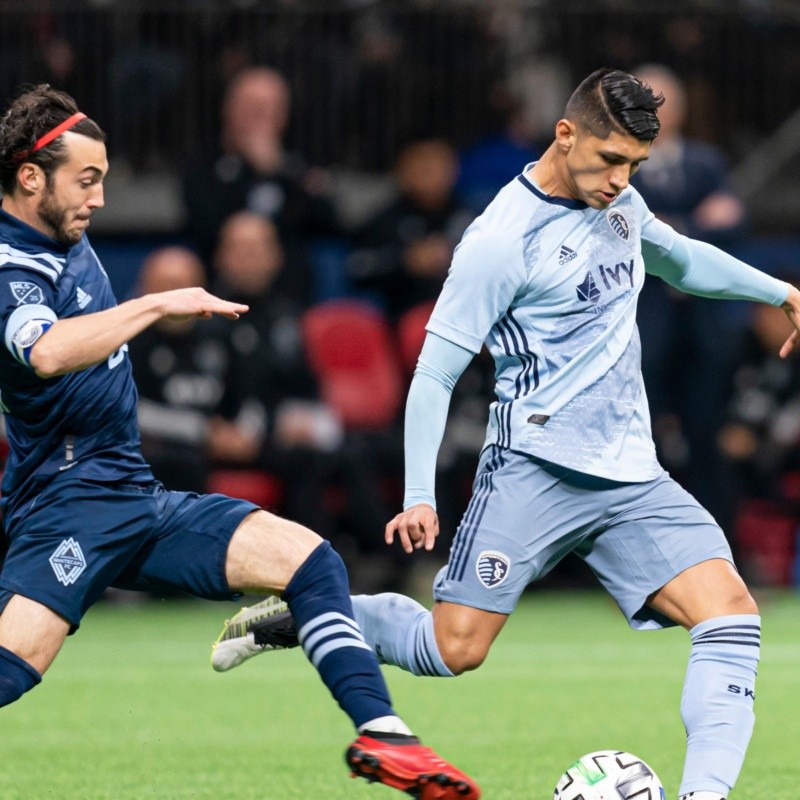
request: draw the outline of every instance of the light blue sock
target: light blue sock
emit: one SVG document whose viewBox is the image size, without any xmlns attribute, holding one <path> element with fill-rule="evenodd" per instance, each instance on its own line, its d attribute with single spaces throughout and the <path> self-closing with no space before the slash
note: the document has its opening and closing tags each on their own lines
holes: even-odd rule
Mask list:
<svg viewBox="0 0 800 800">
<path fill-rule="evenodd" d="M 417 602 L 403 595 L 392 593 L 352 596 L 354 615 L 366 641 L 374 651 L 381 662 L 398 666 L 415 675 L 452 677 L 453 673 L 444 664 L 436 644 L 431 613 Z"/>
<path fill-rule="evenodd" d="M 693 792 L 714 792 L 726 797 L 738 778 L 753 728 L 754 720 L 753 706 L 760 642 L 760 617 L 756 615 L 730 615 L 707 620 L 691 628 L 692 648 L 683 691 L 681 710 L 687 733 L 687 753 L 679 795 L 689 795 Z"/>
</svg>

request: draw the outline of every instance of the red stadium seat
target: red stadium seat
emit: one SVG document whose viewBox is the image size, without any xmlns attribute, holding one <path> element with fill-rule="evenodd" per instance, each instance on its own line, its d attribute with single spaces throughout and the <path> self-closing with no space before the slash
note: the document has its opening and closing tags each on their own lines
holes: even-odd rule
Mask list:
<svg viewBox="0 0 800 800">
<path fill-rule="evenodd" d="M 796 557 L 796 541 L 798 522 L 796 516 L 765 500 L 744 500 L 735 520 L 735 537 L 738 560 L 749 573 L 747 577 L 753 584 L 763 586 L 783 586 L 791 584 L 793 564 Z"/>
<path fill-rule="evenodd" d="M 308 360 L 320 383 L 322 396 L 348 429 L 373 430 L 386 427 L 395 420 L 402 400 L 402 381 L 396 352 L 389 325 L 383 314 L 369 304 L 355 300 L 332 300 L 313 307 L 305 313 L 302 325 Z"/>
<path fill-rule="evenodd" d="M 425 328 L 435 305 L 435 301 L 426 301 L 413 307 L 402 314 L 397 324 L 397 334 L 403 368 L 409 376 L 413 374 L 426 334 Z"/>
<path fill-rule="evenodd" d="M 208 492 L 213 493 L 219 493 L 235 498 L 247 500 L 267 509 L 274 509 L 280 505 L 283 493 L 281 482 L 272 475 L 256 469 L 219 469 L 212 472 L 208 481 Z"/>
</svg>

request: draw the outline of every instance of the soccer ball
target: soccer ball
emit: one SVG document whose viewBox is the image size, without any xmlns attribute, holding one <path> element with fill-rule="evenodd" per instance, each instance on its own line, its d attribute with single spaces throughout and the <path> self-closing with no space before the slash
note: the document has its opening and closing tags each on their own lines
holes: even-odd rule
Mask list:
<svg viewBox="0 0 800 800">
<path fill-rule="evenodd" d="M 665 800 L 665 792 L 658 777 L 650 766 L 639 757 L 623 751 L 603 750 L 584 755 L 566 770 L 556 785 L 553 800 Z"/>
</svg>

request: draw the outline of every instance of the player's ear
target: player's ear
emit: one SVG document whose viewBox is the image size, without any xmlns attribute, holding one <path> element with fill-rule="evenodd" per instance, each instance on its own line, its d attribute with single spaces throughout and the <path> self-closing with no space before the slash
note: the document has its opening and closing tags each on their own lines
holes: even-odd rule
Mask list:
<svg viewBox="0 0 800 800">
<path fill-rule="evenodd" d="M 46 180 L 43 170 L 36 164 L 25 162 L 19 168 L 17 174 L 18 185 L 24 194 L 29 195 L 34 195 L 44 188 Z"/>
<path fill-rule="evenodd" d="M 555 136 L 556 141 L 559 151 L 565 156 L 575 143 L 576 135 L 576 127 L 573 123 L 566 119 L 561 119 L 556 123 Z"/>
</svg>

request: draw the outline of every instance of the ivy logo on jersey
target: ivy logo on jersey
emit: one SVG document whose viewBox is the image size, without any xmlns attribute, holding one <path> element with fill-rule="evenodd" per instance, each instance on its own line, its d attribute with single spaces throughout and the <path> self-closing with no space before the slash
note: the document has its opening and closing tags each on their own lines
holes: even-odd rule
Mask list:
<svg viewBox="0 0 800 800">
<path fill-rule="evenodd" d="M 477 575 L 482 584 L 488 588 L 494 588 L 500 585 L 508 575 L 510 567 L 510 561 L 508 557 L 502 553 L 495 551 L 482 551 L 477 560 L 476 567 Z"/>
<path fill-rule="evenodd" d="M 40 304 L 44 302 L 43 292 L 40 287 L 30 282 L 16 281 L 10 283 L 10 287 L 18 305 L 29 304 Z"/>
<path fill-rule="evenodd" d="M 71 536 L 62 542 L 49 559 L 57 578 L 65 587 L 74 583 L 86 568 L 86 562 L 80 546 Z"/>
<path fill-rule="evenodd" d="M 585 278 L 576 288 L 578 299 L 587 302 L 596 303 L 599 298 L 601 293 L 597 286 L 591 271 L 587 271 Z"/>
<path fill-rule="evenodd" d="M 608 211 L 607 218 L 609 223 L 613 231 L 621 238 L 626 241 L 628 241 L 630 234 L 630 228 L 626 219 L 622 213 L 616 210 Z"/>
</svg>

